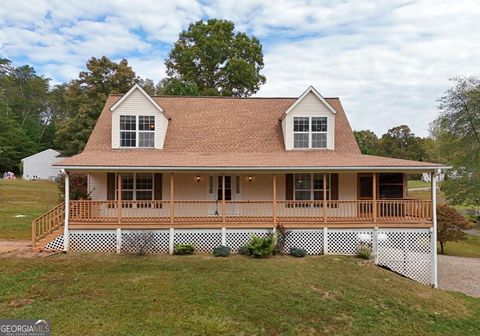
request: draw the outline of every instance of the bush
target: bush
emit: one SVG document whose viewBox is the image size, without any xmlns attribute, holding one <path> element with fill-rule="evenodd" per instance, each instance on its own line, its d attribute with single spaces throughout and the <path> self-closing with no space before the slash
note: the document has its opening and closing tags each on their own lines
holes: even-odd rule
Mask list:
<svg viewBox="0 0 480 336">
<path fill-rule="evenodd" d="M 174 249 L 174 254 L 177 255 L 191 255 L 193 254 L 195 249 L 193 245 L 191 244 L 175 244 Z"/>
<path fill-rule="evenodd" d="M 364 259 L 370 259 L 371 257 L 372 252 L 371 247 L 365 244 L 360 244 L 357 250 L 357 257 Z"/>
<path fill-rule="evenodd" d="M 220 245 L 213 249 L 213 255 L 216 257 L 227 257 L 230 255 L 231 249 L 232 248 L 222 245 Z"/>
<path fill-rule="evenodd" d="M 238 250 L 238 254 L 243 255 L 249 256 L 250 254 L 250 250 L 248 246 L 241 246 Z"/>
<path fill-rule="evenodd" d="M 275 254 L 279 254 L 282 255 L 284 254 L 285 244 L 288 236 L 291 232 L 292 231 L 286 229 L 283 224 L 278 223 L 276 229 L 277 234 L 276 241 Z"/>
<path fill-rule="evenodd" d="M 298 248 L 294 247 L 290 248 L 290 254 L 295 257 L 302 258 L 306 256 L 307 252 L 305 249 Z"/>
<path fill-rule="evenodd" d="M 249 243 L 247 246 L 250 255 L 257 258 L 264 258 L 272 255 L 275 249 L 276 242 L 275 235 L 271 234 L 266 237 L 259 237 L 252 235 Z"/>
</svg>

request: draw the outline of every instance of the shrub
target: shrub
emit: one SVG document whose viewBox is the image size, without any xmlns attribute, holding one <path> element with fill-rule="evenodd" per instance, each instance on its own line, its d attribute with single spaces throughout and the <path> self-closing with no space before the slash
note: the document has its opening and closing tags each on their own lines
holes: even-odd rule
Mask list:
<svg viewBox="0 0 480 336">
<path fill-rule="evenodd" d="M 290 248 L 290 254 L 295 257 L 302 258 L 306 256 L 307 252 L 305 249 L 298 248 L 294 247 Z"/>
<path fill-rule="evenodd" d="M 250 250 L 248 246 L 241 246 L 238 250 L 238 254 L 242 255 L 246 255 L 249 256 L 250 254 Z"/>
<path fill-rule="evenodd" d="M 191 244 L 175 244 L 174 249 L 174 254 L 177 255 L 189 255 L 193 254 L 195 249 L 193 245 Z"/>
<path fill-rule="evenodd" d="M 286 229 L 283 224 L 278 223 L 276 228 L 277 232 L 277 236 L 275 249 L 275 253 L 282 255 L 284 254 L 285 245 L 287 238 L 291 231 Z"/>
<path fill-rule="evenodd" d="M 155 244 L 154 233 L 147 231 L 143 231 L 139 232 L 134 232 L 125 234 L 124 239 L 122 246 L 122 251 L 127 253 L 139 255 L 145 255 L 149 251 L 153 249 Z"/>
<path fill-rule="evenodd" d="M 276 242 L 275 235 L 271 234 L 266 237 L 260 237 L 252 235 L 249 243 L 247 246 L 250 255 L 257 258 L 264 258 L 272 255 L 274 251 Z"/>
<path fill-rule="evenodd" d="M 230 255 L 231 249 L 232 248 L 222 245 L 218 246 L 213 249 L 213 255 L 216 257 L 227 257 Z"/>
<path fill-rule="evenodd" d="M 372 252 L 371 248 L 369 245 L 365 244 L 360 244 L 357 250 L 357 257 L 364 259 L 370 259 Z"/>
</svg>

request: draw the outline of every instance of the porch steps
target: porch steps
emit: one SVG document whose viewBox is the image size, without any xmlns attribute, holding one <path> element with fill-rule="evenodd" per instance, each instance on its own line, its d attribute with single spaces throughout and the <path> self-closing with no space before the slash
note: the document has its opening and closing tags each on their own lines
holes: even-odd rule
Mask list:
<svg viewBox="0 0 480 336">
<path fill-rule="evenodd" d="M 36 242 L 37 247 L 34 247 L 34 250 L 43 251 L 53 251 L 53 249 L 48 248 L 47 245 L 58 237 L 62 235 L 63 233 L 63 226 L 62 226 L 48 235 L 42 239 Z"/>
</svg>

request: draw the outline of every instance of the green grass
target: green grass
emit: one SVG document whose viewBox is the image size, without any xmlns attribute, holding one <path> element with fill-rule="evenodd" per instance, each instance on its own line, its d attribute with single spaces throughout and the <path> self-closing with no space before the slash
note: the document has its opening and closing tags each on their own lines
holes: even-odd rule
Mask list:
<svg viewBox="0 0 480 336">
<path fill-rule="evenodd" d="M 431 183 L 429 182 L 425 182 L 421 180 L 409 180 L 407 181 L 408 185 L 408 189 L 417 188 L 431 187 Z"/>
<path fill-rule="evenodd" d="M 460 294 L 435 290 L 353 257 L 321 256 L 299 259 L 286 256 L 267 259 L 252 259 L 240 256 L 217 258 L 206 256 L 150 256 L 144 257 L 90 254 L 71 254 L 31 259 L 0 259 L 0 317 L 12 319 L 40 318 L 50 320 L 53 335 L 320 335 L 328 334 L 347 335 L 480 335 L 480 300 Z"/>
<path fill-rule="evenodd" d="M 0 180 L 0 239 L 31 239 L 31 221 L 55 206 L 58 202 L 58 195 L 55 183 L 47 181 L 26 181 L 19 179 L 15 180 Z M 26 217 L 15 217 L 18 215 L 23 215 Z"/>
<path fill-rule="evenodd" d="M 445 255 L 457 256 L 462 257 L 471 257 L 480 258 L 480 237 L 471 235 L 468 235 L 468 239 L 464 241 L 452 242 L 448 242 L 445 246 Z M 479 262 L 480 264 L 480 259 Z M 440 250 L 439 251 L 440 254 Z"/>
</svg>

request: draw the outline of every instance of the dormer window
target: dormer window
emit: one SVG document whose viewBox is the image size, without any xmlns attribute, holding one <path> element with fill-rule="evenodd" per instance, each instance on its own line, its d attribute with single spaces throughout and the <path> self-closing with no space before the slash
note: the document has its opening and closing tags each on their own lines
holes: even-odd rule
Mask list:
<svg viewBox="0 0 480 336">
<path fill-rule="evenodd" d="M 155 147 L 155 116 L 142 116 L 120 115 L 120 147 L 130 147 L 151 148 Z"/>
<path fill-rule="evenodd" d="M 294 117 L 293 122 L 294 144 L 294 148 L 327 148 L 327 134 L 328 130 L 327 121 L 327 117 Z"/>
</svg>

